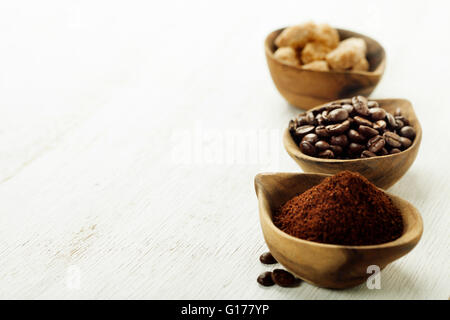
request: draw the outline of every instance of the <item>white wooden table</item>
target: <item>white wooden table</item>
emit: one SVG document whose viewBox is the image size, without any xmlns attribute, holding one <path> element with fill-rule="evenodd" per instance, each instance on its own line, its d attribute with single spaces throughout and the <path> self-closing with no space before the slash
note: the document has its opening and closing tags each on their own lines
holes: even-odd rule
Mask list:
<svg viewBox="0 0 450 320">
<path fill-rule="evenodd" d="M 0 10 L 0 298 L 81 298 L 222 299 L 448 299 L 450 295 L 449 263 L 450 106 L 448 76 L 450 72 L 448 1 L 407 2 L 397 1 L 355 1 L 285 2 L 277 7 L 273 1 L 248 3 L 242 1 L 214 3 L 210 2 L 88 1 L 2 1 Z M 404 97 L 412 100 L 423 127 L 424 135 L 418 157 L 408 173 L 390 191 L 412 202 L 424 216 L 424 233 L 421 242 L 410 254 L 387 267 L 382 273 L 382 290 L 370 290 L 363 286 L 344 291 L 333 291 L 302 284 L 298 289 L 260 288 L 255 280 L 259 273 L 270 268 L 259 264 L 258 257 L 266 248 L 259 225 L 253 179 L 261 171 L 300 171 L 281 146 L 281 131 L 298 111 L 288 105 L 274 88 L 265 63 L 263 41 L 266 34 L 275 28 L 311 19 L 368 34 L 384 44 L 388 57 L 387 70 L 373 97 Z"/>
</svg>

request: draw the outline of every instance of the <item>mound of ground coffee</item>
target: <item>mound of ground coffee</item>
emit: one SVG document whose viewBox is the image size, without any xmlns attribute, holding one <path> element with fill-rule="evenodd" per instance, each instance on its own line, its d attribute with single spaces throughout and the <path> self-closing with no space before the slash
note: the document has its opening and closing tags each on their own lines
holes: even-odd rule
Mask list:
<svg viewBox="0 0 450 320">
<path fill-rule="evenodd" d="M 401 236 L 403 231 L 403 222 L 400 212 L 393 204 L 390 198 L 360 174 L 347 171 L 343 171 L 331 177 L 326 178 L 318 185 L 293 198 L 287 202 L 274 214 L 273 221 L 278 228 L 291 235 L 306 240 L 330 244 L 351 245 L 370 245 L 383 243 L 395 240 Z"/>
</svg>

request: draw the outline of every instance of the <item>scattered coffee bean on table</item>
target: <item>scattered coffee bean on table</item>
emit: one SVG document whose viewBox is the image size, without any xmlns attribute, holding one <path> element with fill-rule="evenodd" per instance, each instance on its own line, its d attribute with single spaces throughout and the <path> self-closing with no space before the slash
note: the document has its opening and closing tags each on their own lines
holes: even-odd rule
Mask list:
<svg viewBox="0 0 450 320">
<path fill-rule="evenodd" d="M 272 278 L 272 272 L 263 272 L 258 276 L 257 281 L 260 284 L 264 286 L 272 286 L 275 284 Z"/>
<path fill-rule="evenodd" d="M 274 269 L 271 274 L 273 282 L 280 286 L 285 287 L 294 287 L 299 285 L 301 281 L 301 280 L 297 278 L 289 272 L 285 270 L 281 269 Z"/>
<path fill-rule="evenodd" d="M 277 261 L 272 255 L 270 252 L 265 252 L 267 253 L 263 253 L 260 257 L 260 261 L 264 264 L 276 264 L 277 262 Z"/>
<path fill-rule="evenodd" d="M 289 131 L 302 153 L 314 157 L 334 159 L 346 159 L 367 158 L 398 153 L 410 147 L 416 136 L 416 131 L 398 108 L 393 115 L 384 109 L 375 101 L 370 101 L 362 96 L 357 96 L 350 99 L 346 99 L 339 102 L 332 102 L 319 109 L 301 114 L 289 122 Z"/>
</svg>

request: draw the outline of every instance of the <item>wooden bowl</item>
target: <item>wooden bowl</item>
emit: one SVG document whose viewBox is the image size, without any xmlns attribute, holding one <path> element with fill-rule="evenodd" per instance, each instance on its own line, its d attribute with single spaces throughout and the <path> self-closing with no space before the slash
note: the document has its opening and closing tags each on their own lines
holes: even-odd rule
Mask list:
<svg viewBox="0 0 450 320">
<path fill-rule="evenodd" d="M 275 85 L 280 93 L 289 103 L 298 108 L 303 109 L 309 109 L 319 104 L 322 104 L 328 101 L 346 98 L 358 95 L 369 96 L 380 80 L 384 72 L 386 57 L 383 47 L 376 41 L 366 36 L 350 31 L 341 29 L 337 29 L 341 40 L 351 37 L 359 37 L 364 39 L 367 43 L 368 51 L 366 56 L 370 64 L 370 70 L 366 72 L 362 71 L 342 72 L 344 71 L 318 71 L 304 70 L 300 67 L 288 65 L 274 58 L 274 53 L 276 49 L 274 41 L 283 29 L 279 29 L 269 34 L 265 41 L 265 52 L 270 72 Z"/>
<path fill-rule="evenodd" d="M 404 99 L 371 99 L 380 103 L 380 107 L 393 114 L 397 108 L 401 109 L 403 114 L 410 122 L 416 131 L 416 136 L 411 146 L 407 149 L 399 153 L 390 155 L 367 158 L 352 159 L 348 160 L 334 159 L 325 159 L 309 156 L 302 153 L 292 137 L 288 129 L 285 130 L 283 136 L 283 142 L 286 150 L 289 154 L 305 172 L 332 174 L 345 170 L 348 170 L 360 173 L 377 186 L 386 190 L 393 185 L 403 176 L 413 163 L 417 155 L 422 137 L 422 130 L 419 122 L 414 112 L 411 102 Z M 314 110 L 323 107 L 323 105 L 313 109 Z"/>
<path fill-rule="evenodd" d="M 341 289 L 356 286 L 364 282 L 371 274 L 367 274 L 367 268 L 372 265 L 379 266 L 380 270 L 390 263 L 406 254 L 414 248 L 420 239 L 423 231 L 423 225 L 421 217 L 417 209 L 408 202 L 392 194 L 388 194 L 401 213 L 404 225 L 404 232 L 402 236 L 394 241 L 378 245 L 358 246 L 333 245 L 303 240 L 292 236 L 282 231 L 275 226 L 272 220 L 272 215 L 280 206 L 293 197 L 320 183 L 328 175 L 318 174 L 290 173 L 263 173 L 255 176 L 255 187 L 258 199 L 260 221 L 264 237 L 270 251 L 277 260 L 288 270 L 300 278 L 310 283 L 321 287 Z"/>
</svg>

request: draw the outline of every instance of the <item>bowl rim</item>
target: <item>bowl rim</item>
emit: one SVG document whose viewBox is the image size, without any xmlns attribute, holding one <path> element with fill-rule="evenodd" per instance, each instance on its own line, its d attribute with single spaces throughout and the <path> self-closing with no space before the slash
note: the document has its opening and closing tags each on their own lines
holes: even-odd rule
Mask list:
<svg viewBox="0 0 450 320">
<path fill-rule="evenodd" d="M 299 66 L 291 65 L 284 63 L 280 61 L 274 57 L 274 53 L 271 49 L 271 46 L 274 45 L 275 36 L 282 32 L 286 27 L 282 27 L 284 28 L 277 29 L 271 32 L 267 35 L 264 43 L 266 55 L 270 57 L 274 61 L 284 66 L 298 70 L 303 72 L 316 73 L 341 74 L 357 74 L 367 76 L 380 76 L 384 73 L 386 62 L 386 53 L 384 47 L 377 41 L 371 37 L 365 35 L 351 30 L 339 28 L 335 28 L 339 33 L 340 31 L 352 33 L 354 36 L 358 36 L 368 38 L 373 41 L 377 45 L 379 46 L 383 53 L 383 57 L 378 66 L 375 70 L 371 71 L 343 71 L 331 70 L 327 71 L 311 70 L 306 70 Z"/>
<path fill-rule="evenodd" d="M 382 103 L 388 101 L 403 101 L 408 103 L 410 107 L 410 110 L 416 123 L 415 130 L 416 128 L 416 136 L 411 146 L 404 150 L 398 153 L 368 158 L 344 159 L 328 159 L 309 156 L 301 152 L 291 135 L 288 127 L 284 129 L 283 139 L 283 143 L 285 148 L 288 153 L 293 155 L 299 158 L 307 160 L 312 162 L 323 163 L 352 163 L 366 161 L 371 161 L 381 159 L 385 159 L 398 156 L 404 155 L 408 153 L 417 148 L 421 141 L 422 137 L 422 129 L 419 121 L 414 111 L 412 104 L 409 100 L 405 99 L 397 98 L 386 98 L 382 99 L 370 99 L 371 101 L 375 101 L 379 103 L 382 109 Z M 349 99 L 339 99 L 322 104 L 306 111 L 307 112 L 314 111 L 325 106 L 330 103 L 344 101 Z"/>
<path fill-rule="evenodd" d="M 269 213 L 262 209 L 259 202 L 263 200 L 259 198 L 258 189 L 257 191 L 259 215 L 262 224 L 264 222 L 280 236 L 294 242 L 300 244 L 332 249 L 359 250 L 364 250 L 368 251 L 398 247 L 413 242 L 416 238 L 418 243 L 423 233 L 423 220 L 417 208 L 408 201 L 402 198 L 377 187 L 380 190 L 390 197 L 393 202 L 403 202 L 413 209 L 407 212 L 401 210 L 402 220 L 403 222 L 405 214 L 413 215 L 417 219 L 419 227 L 416 229 L 412 228 L 404 231 L 400 237 L 392 241 L 373 245 L 342 245 L 317 242 L 298 238 L 287 233 L 278 228 L 274 223 L 272 218 Z M 255 188 L 259 184 L 261 184 L 261 177 L 271 175 L 273 176 L 282 174 L 292 176 L 303 176 L 307 175 L 312 176 L 319 176 L 324 178 L 333 176 L 329 174 L 313 173 L 297 173 L 280 172 L 276 173 L 260 173 L 255 176 Z M 414 233 L 412 232 L 418 230 Z"/>
</svg>

